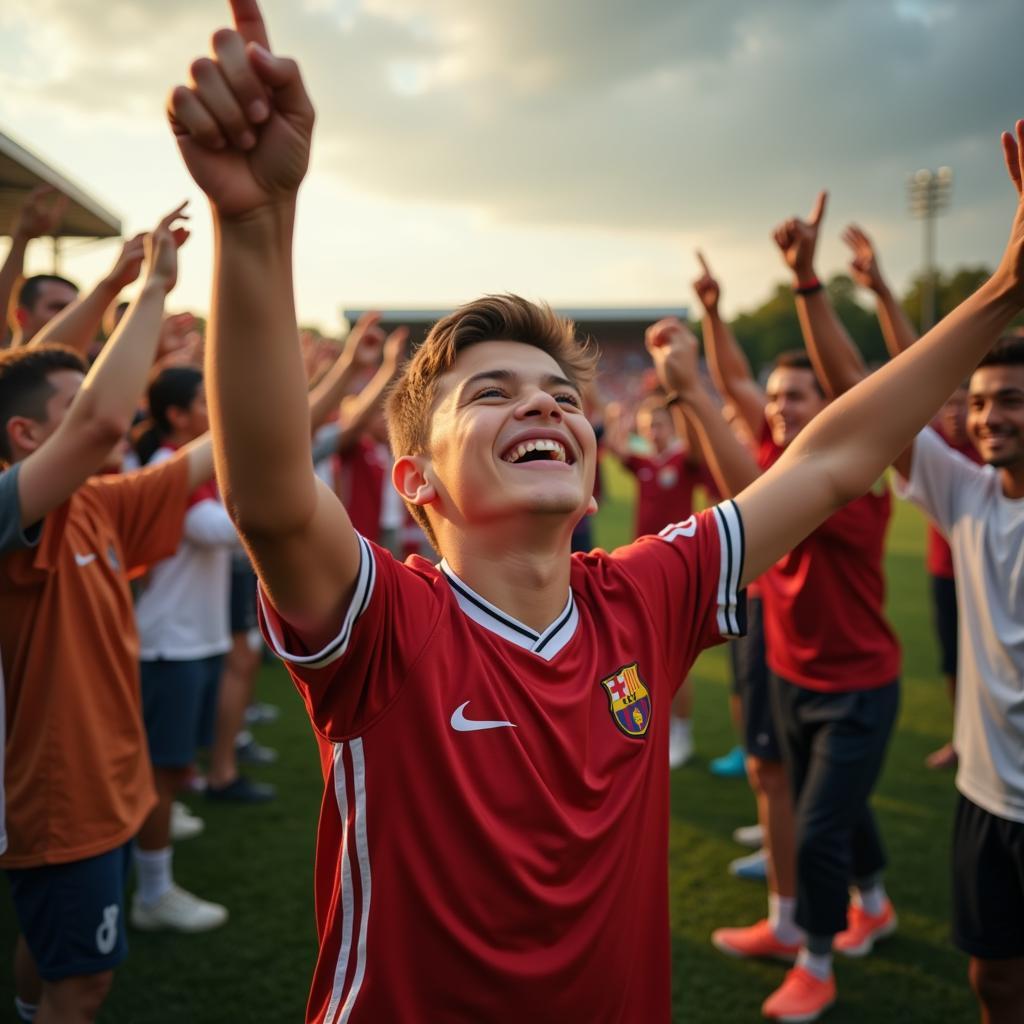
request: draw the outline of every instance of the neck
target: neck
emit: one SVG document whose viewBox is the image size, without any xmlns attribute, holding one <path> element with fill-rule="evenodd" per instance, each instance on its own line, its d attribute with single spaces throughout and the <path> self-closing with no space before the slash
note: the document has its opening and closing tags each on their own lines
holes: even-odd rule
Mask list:
<svg viewBox="0 0 1024 1024">
<path fill-rule="evenodd" d="M 1019 463 L 1013 466 L 1002 467 L 999 471 L 1003 493 L 1007 498 L 1014 499 L 1024 498 L 1024 463 Z"/>
<path fill-rule="evenodd" d="M 547 529 L 530 516 L 517 530 L 503 523 L 486 532 L 474 531 L 472 535 L 452 530 L 443 538 L 442 549 L 449 566 L 467 585 L 501 610 L 539 632 L 552 624 L 564 607 L 569 592 L 571 526 L 562 518 L 557 525 Z"/>
</svg>

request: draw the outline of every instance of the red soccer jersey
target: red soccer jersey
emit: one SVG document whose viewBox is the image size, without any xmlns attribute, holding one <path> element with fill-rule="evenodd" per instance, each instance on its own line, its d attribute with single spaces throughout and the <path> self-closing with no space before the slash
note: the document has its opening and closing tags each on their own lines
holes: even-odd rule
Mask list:
<svg viewBox="0 0 1024 1024">
<path fill-rule="evenodd" d="M 392 467 L 382 459 L 379 446 L 369 437 L 364 435 L 350 448 L 339 454 L 336 470 L 337 492 L 348 513 L 354 528 L 362 535 L 374 541 L 379 539 L 384 482 Z"/>
<path fill-rule="evenodd" d="M 635 537 L 656 534 L 668 524 L 689 516 L 693 510 L 693 494 L 696 487 L 704 483 L 706 474 L 702 473 L 701 467 L 689 464 L 687 452 L 677 447 L 653 456 L 631 455 L 622 463 L 636 478 L 638 485 L 635 522 Z"/>
<path fill-rule="evenodd" d="M 556 622 L 540 633 L 502 613 L 441 565 L 414 556 L 403 564 L 361 538 L 361 566 L 353 601 L 335 640 L 318 652 L 307 651 L 298 632 L 280 619 L 261 594 L 261 622 L 269 642 L 286 661 L 320 739 L 326 783 L 317 839 L 316 908 L 320 949 L 306 1017 L 315 1024 L 450 1021 L 520 1024 L 525 1021 L 668 1022 L 670 1014 L 670 969 L 667 900 L 668 789 L 667 740 L 671 697 L 699 652 L 741 629 L 742 528 L 734 505 L 728 503 L 617 551 L 573 555 L 570 592 Z"/>
<path fill-rule="evenodd" d="M 948 579 L 954 579 L 954 571 L 951 549 L 944 535 L 929 520 L 927 534 L 926 567 L 930 575 Z M 973 445 L 969 442 L 955 444 L 949 440 L 936 423 L 933 427 L 942 439 L 951 447 L 976 463 L 981 464 L 981 459 Z"/>
<path fill-rule="evenodd" d="M 890 683 L 899 676 L 901 665 L 900 645 L 885 616 L 884 540 L 891 512 L 891 494 L 883 479 L 877 488 L 840 509 L 758 579 L 763 606 L 767 666 L 785 680 L 811 689 L 835 692 L 870 689 Z M 777 460 L 784 450 L 774 444 L 766 425 L 758 451 L 758 464 L 765 470 Z"/>
</svg>

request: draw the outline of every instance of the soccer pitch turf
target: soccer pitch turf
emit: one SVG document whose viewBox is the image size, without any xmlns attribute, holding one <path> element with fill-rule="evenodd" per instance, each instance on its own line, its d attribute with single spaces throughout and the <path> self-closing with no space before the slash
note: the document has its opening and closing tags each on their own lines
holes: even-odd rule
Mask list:
<svg viewBox="0 0 1024 1024">
<path fill-rule="evenodd" d="M 301 1021 L 315 954 L 312 884 L 315 825 L 322 789 L 316 750 L 304 709 L 281 668 L 273 664 L 262 671 L 258 696 L 281 706 L 281 720 L 258 731 L 259 740 L 280 750 L 279 764 L 253 772 L 279 785 L 279 799 L 256 808 L 209 805 L 199 796 L 187 801 L 207 820 L 204 835 L 175 847 L 175 877 L 185 887 L 228 906 L 232 918 L 222 930 L 196 936 L 129 933 L 130 951 L 99 1020 L 105 1024 L 218 1024 L 238 1021 L 273 1024 Z M 951 773 L 936 774 L 923 767 L 924 756 L 947 738 L 951 711 L 938 672 L 923 565 L 924 525 L 917 511 L 896 502 L 887 555 L 889 611 L 904 648 L 903 700 L 897 732 L 874 800 L 891 860 L 886 881 L 900 917 L 900 930 L 863 961 L 837 960 L 839 1003 L 823 1018 L 831 1024 L 958 1024 L 978 1020 L 966 978 L 966 961 L 949 940 L 949 850 L 955 798 Z M 729 960 L 710 947 L 709 934 L 717 926 L 751 923 L 765 914 L 764 886 L 729 878 L 726 864 L 744 852 L 729 839 L 735 826 L 754 822 L 754 801 L 744 781 L 712 778 L 706 764 L 734 744 L 728 713 L 728 673 L 724 648 L 705 653 L 694 668 L 696 758 L 672 776 L 669 897 L 673 941 L 674 1021 L 690 1024 L 729 1024 L 760 1019 L 760 1002 L 781 980 L 785 966 Z M 629 539 L 630 481 L 606 463 L 604 500 L 595 538 L 605 548 Z M 16 929 L 9 898 L 0 899 L 0 1021 L 13 1016 L 10 957 Z"/>
</svg>

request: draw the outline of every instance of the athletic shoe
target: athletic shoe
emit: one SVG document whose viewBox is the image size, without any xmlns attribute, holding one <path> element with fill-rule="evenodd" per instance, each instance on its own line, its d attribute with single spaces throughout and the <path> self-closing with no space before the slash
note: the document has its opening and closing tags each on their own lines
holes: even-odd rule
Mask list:
<svg viewBox="0 0 1024 1024">
<path fill-rule="evenodd" d="M 712 944 L 721 952 L 734 958 L 763 958 L 794 962 L 800 949 L 800 943 L 785 943 L 778 939 L 768 919 L 763 919 L 754 925 L 737 928 L 721 928 L 714 931 L 711 937 Z"/>
<path fill-rule="evenodd" d="M 153 905 L 147 905 L 140 901 L 137 891 L 133 897 L 131 911 L 131 923 L 137 930 L 150 931 L 169 930 L 190 933 L 204 932 L 222 926 L 228 919 L 228 911 L 224 906 L 204 900 L 176 885 L 172 885 L 171 889 Z"/>
<path fill-rule="evenodd" d="M 243 731 L 236 740 L 236 756 L 240 762 L 259 765 L 268 765 L 276 763 L 278 759 L 278 754 L 276 750 L 258 743 L 248 731 Z"/>
<path fill-rule="evenodd" d="M 670 720 L 669 755 L 669 767 L 674 770 L 684 765 L 693 757 L 694 747 L 691 730 L 681 720 L 673 716 Z"/>
<path fill-rule="evenodd" d="M 785 1024 L 805 1024 L 816 1020 L 835 1002 L 836 990 L 834 978 L 823 981 L 816 977 L 803 967 L 795 967 L 787 973 L 781 986 L 764 1001 L 761 1011 L 766 1018 Z"/>
<path fill-rule="evenodd" d="M 241 803 L 262 803 L 275 799 L 277 792 L 276 787 L 271 784 L 262 782 L 256 782 L 240 774 L 234 781 L 223 787 L 216 787 L 208 785 L 205 791 L 207 798 L 211 800 Z"/>
<path fill-rule="evenodd" d="M 713 759 L 710 763 L 710 773 L 718 777 L 729 778 L 741 778 L 746 777 L 745 752 L 742 746 L 737 745 L 725 755 Z"/>
<path fill-rule="evenodd" d="M 194 814 L 186 805 L 178 801 L 174 801 L 171 806 L 170 829 L 170 836 L 173 841 L 183 841 L 197 836 L 203 832 L 205 825 L 203 819 Z"/>
<path fill-rule="evenodd" d="M 732 834 L 732 838 L 737 844 L 754 849 L 761 849 L 764 842 L 764 832 L 761 824 L 753 824 L 753 825 L 738 827 Z"/>
<path fill-rule="evenodd" d="M 876 915 L 870 915 L 861 906 L 851 903 L 848 910 L 847 928 L 835 936 L 833 943 L 833 950 L 848 957 L 861 957 L 870 953 L 875 942 L 895 932 L 898 925 L 898 920 L 891 902 L 887 897 L 882 912 Z"/>
<path fill-rule="evenodd" d="M 958 762 L 958 756 L 951 742 L 949 742 L 927 756 L 925 763 L 928 768 L 935 770 L 945 770 L 956 769 Z"/>
<path fill-rule="evenodd" d="M 759 882 L 767 881 L 767 866 L 768 854 L 765 848 L 761 848 L 753 853 L 733 860 L 729 865 L 729 873 L 738 878 Z"/>
<path fill-rule="evenodd" d="M 275 705 L 263 702 L 255 702 L 247 707 L 245 711 L 245 722 L 247 725 L 270 724 L 277 721 L 280 715 L 280 709 Z"/>
</svg>

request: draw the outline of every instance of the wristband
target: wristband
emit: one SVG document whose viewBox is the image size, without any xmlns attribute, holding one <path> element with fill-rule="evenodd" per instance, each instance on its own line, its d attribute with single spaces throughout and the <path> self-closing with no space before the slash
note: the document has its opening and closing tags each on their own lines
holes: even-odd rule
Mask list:
<svg viewBox="0 0 1024 1024">
<path fill-rule="evenodd" d="M 808 280 L 803 282 L 799 281 L 793 287 L 794 294 L 804 296 L 809 295 L 821 290 L 823 286 L 819 279 L 814 275 Z"/>
</svg>

